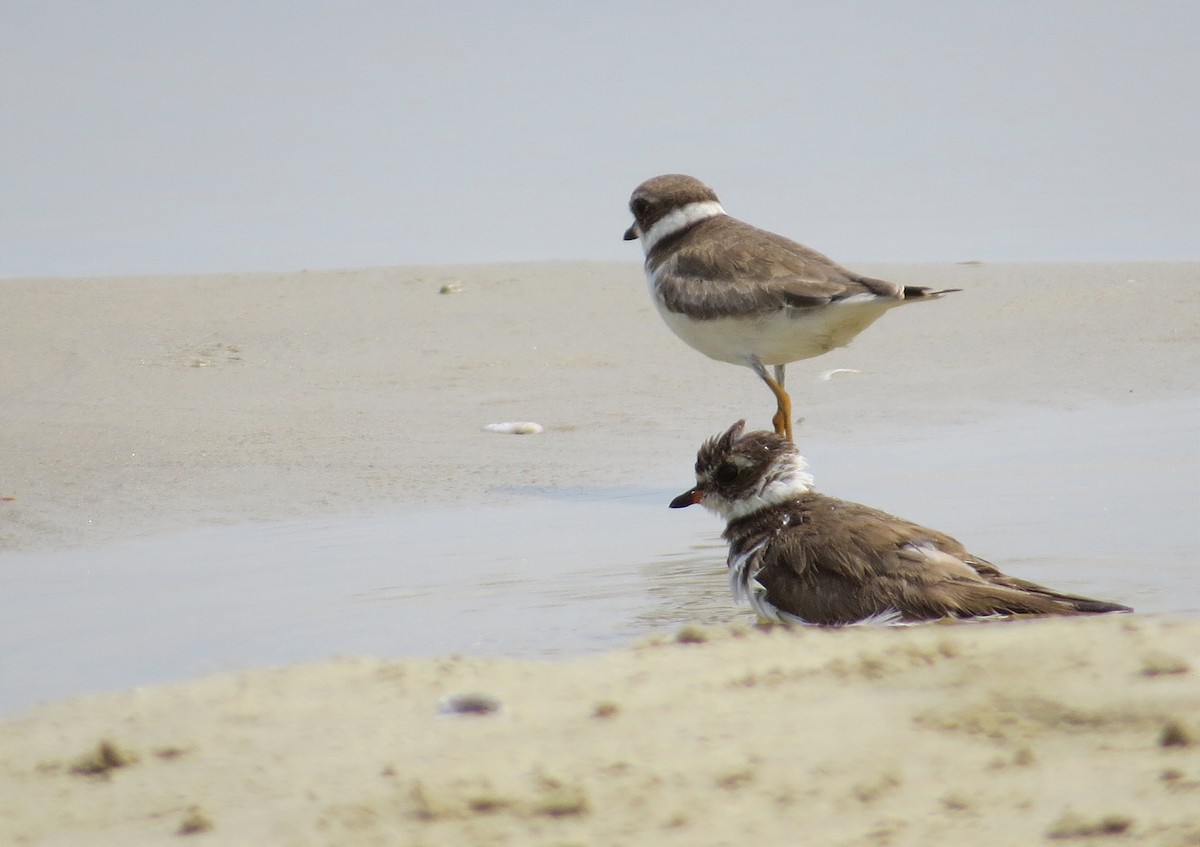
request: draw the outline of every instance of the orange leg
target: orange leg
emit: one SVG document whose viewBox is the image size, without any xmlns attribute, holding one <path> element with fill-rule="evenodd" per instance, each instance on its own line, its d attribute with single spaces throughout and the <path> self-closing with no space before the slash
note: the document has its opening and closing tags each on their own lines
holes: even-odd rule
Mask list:
<svg viewBox="0 0 1200 847">
<path fill-rule="evenodd" d="M 784 377 L 784 366 L 780 365 L 775 366 L 776 377 L 772 378 L 760 361 L 756 359 L 751 362 L 751 366 L 772 392 L 777 400 L 777 410 L 772 419 L 775 433 L 784 436 L 790 441 L 794 441 L 793 430 L 792 409 L 790 397 L 783 385 Z"/>
</svg>

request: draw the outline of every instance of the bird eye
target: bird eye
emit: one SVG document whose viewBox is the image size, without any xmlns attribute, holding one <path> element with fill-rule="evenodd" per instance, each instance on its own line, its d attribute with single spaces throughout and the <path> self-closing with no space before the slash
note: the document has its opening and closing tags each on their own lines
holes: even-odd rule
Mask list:
<svg viewBox="0 0 1200 847">
<path fill-rule="evenodd" d="M 641 197 L 637 197 L 632 200 L 630 204 L 630 209 L 635 216 L 640 216 L 646 212 L 650 205 L 649 201 Z"/>
<path fill-rule="evenodd" d="M 718 467 L 714 475 L 714 479 L 718 484 L 727 485 L 737 480 L 741 470 L 737 466 L 730 463 L 725 463 Z"/>
</svg>

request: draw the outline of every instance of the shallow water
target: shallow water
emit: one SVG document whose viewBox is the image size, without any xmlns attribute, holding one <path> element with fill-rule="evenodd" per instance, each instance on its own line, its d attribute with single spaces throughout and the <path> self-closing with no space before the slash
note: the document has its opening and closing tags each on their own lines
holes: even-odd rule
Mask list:
<svg viewBox="0 0 1200 847">
<path fill-rule="evenodd" d="M 616 647 L 656 630 L 670 630 L 687 621 L 715 622 L 750 618 L 728 598 L 719 520 L 697 508 L 670 512 L 668 500 L 689 485 L 690 461 L 680 461 L 680 478 L 639 489 L 516 490 L 504 492 L 503 504 L 388 512 L 376 516 L 220 527 L 90 549 L 0 554 L 0 581 L 6 606 L 0 625 L 0 713 L 7 714 L 48 699 L 185 678 L 204 673 L 343 655 L 439 655 L 453 652 L 538 658 L 566 657 Z M 804 445 L 821 489 L 948 531 L 1011 573 L 1067 590 L 1133 605 L 1141 613 L 1200 614 L 1200 402 L 1173 400 L 1148 404 L 1034 412 L 909 438 Z"/>
</svg>

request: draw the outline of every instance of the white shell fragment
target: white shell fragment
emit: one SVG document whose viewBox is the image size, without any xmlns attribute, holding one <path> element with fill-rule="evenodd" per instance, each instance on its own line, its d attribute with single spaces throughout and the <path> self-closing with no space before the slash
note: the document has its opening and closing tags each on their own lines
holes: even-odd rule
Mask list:
<svg viewBox="0 0 1200 847">
<path fill-rule="evenodd" d="M 483 426 L 483 431 L 505 434 L 514 434 L 518 435 L 533 434 L 539 434 L 544 432 L 544 427 L 536 422 L 524 421 L 519 421 L 515 422 L 509 422 L 493 423 Z"/>
<path fill-rule="evenodd" d="M 842 374 L 858 374 L 862 372 L 860 370 L 848 368 L 835 368 L 823 372 L 819 375 L 819 379 L 823 381 L 829 381 L 835 376 Z"/>
</svg>

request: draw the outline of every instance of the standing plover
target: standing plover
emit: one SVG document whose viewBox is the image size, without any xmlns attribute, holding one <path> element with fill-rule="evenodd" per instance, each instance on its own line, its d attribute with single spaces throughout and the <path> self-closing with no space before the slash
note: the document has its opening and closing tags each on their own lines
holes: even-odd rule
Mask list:
<svg viewBox="0 0 1200 847">
<path fill-rule="evenodd" d="M 793 424 L 790 397 L 784 388 L 785 364 L 813 357 L 845 345 L 892 307 L 911 302 L 934 299 L 957 289 L 934 290 L 918 286 L 906 286 L 854 274 L 816 251 L 781 236 L 751 226 L 727 215 L 713 190 L 692 176 L 673 174 L 651 178 L 636 188 L 628 204 L 635 221 L 623 235 L 626 240 L 641 238 L 645 254 L 645 272 L 655 304 L 668 327 L 686 343 L 711 358 L 752 368 L 774 393 L 778 408 L 772 419 L 776 432 L 791 439 Z M 766 368 L 774 365 L 774 378 Z"/>
</svg>

